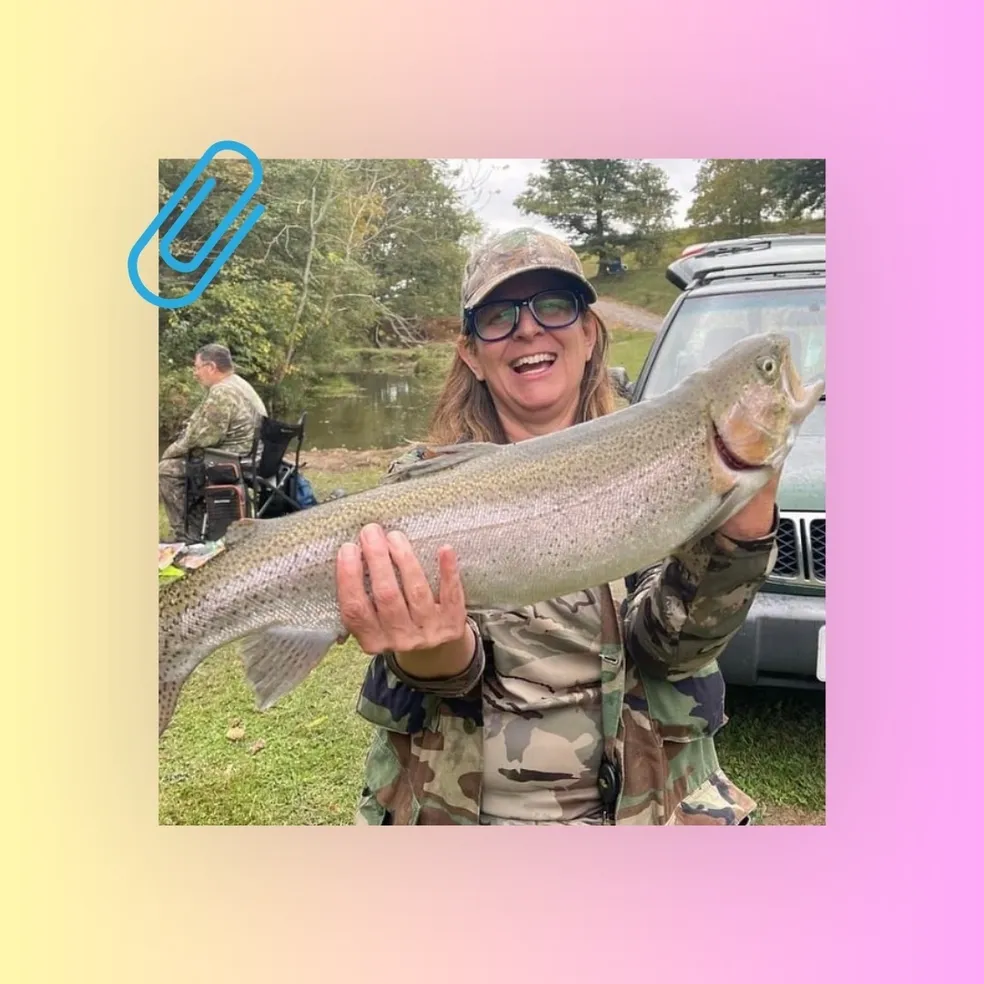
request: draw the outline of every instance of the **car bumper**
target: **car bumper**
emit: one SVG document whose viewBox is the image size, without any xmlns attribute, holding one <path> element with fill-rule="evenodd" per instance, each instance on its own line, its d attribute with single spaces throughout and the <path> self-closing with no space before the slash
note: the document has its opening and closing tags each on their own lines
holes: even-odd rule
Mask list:
<svg viewBox="0 0 984 984">
<path fill-rule="evenodd" d="M 755 598 L 745 622 L 718 661 L 726 682 L 741 685 L 774 685 L 796 687 L 821 688 L 825 685 L 817 679 L 818 631 L 825 623 L 825 597 L 760 592 Z"/>
</svg>

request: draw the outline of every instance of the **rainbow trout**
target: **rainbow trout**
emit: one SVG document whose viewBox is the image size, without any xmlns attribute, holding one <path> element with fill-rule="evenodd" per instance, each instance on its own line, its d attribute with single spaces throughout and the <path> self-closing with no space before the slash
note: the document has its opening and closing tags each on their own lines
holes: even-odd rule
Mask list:
<svg viewBox="0 0 984 984">
<path fill-rule="evenodd" d="M 782 335 L 760 335 L 744 340 L 663 395 L 559 432 L 510 445 L 470 444 L 434 449 L 438 453 L 393 474 L 376 488 L 277 519 L 240 521 L 228 530 L 223 551 L 198 570 L 159 590 L 159 735 L 169 726 L 184 681 L 215 649 L 241 639 L 246 676 L 263 710 L 301 683 L 344 634 L 335 588 L 335 558 L 343 542 L 357 542 L 361 528 L 371 523 L 406 534 L 434 590 L 438 586 L 437 550 L 445 543 L 455 549 L 468 608 L 483 609 L 525 606 L 612 582 L 663 559 L 688 542 L 720 526 L 755 497 L 784 462 L 803 422 L 823 394 L 823 380 L 804 388 Z"/>
</svg>

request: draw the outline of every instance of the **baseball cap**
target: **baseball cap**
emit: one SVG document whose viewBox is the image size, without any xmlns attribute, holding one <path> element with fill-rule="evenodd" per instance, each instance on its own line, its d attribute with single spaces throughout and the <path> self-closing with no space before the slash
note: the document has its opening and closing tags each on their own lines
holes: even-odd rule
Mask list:
<svg viewBox="0 0 984 984">
<path fill-rule="evenodd" d="M 574 250 L 558 238 L 528 227 L 505 231 L 478 246 L 472 253 L 466 265 L 461 294 L 463 311 L 477 305 L 501 284 L 517 274 L 537 270 L 551 270 L 565 274 L 577 281 L 590 304 L 597 300 L 596 291 L 585 276 L 580 260 Z"/>
</svg>

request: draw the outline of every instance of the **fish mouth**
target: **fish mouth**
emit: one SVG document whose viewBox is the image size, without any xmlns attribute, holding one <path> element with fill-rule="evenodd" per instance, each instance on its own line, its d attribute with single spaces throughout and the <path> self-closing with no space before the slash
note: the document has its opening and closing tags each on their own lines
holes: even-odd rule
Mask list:
<svg viewBox="0 0 984 984">
<path fill-rule="evenodd" d="M 785 394 L 791 405 L 793 420 L 798 424 L 802 423 L 814 408 L 825 393 L 825 378 L 821 378 L 809 385 L 804 384 L 795 366 L 787 359 L 783 365 L 782 383 Z"/>
<path fill-rule="evenodd" d="M 717 453 L 724 465 L 733 472 L 750 471 L 756 471 L 766 466 L 762 464 L 754 464 L 746 461 L 733 452 L 728 446 L 720 433 L 716 424 L 712 421 L 711 425 L 713 441 Z"/>
</svg>

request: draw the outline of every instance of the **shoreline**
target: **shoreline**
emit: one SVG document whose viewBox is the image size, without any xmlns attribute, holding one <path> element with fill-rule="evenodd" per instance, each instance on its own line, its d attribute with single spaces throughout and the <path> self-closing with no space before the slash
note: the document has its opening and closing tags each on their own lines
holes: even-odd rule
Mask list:
<svg viewBox="0 0 984 984">
<path fill-rule="evenodd" d="M 302 472 L 319 472 L 339 474 L 366 469 L 385 469 L 395 459 L 414 446 L 416 442 L 392 448 L 355 450 L 342 448 L 302 450 L 301 456 Z"/>
</svg>

